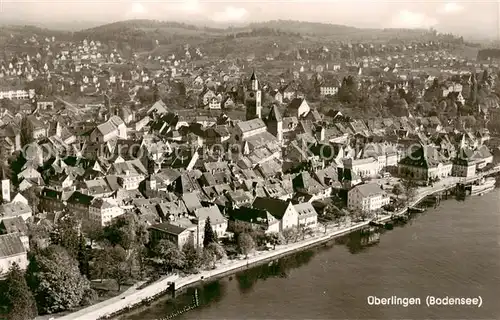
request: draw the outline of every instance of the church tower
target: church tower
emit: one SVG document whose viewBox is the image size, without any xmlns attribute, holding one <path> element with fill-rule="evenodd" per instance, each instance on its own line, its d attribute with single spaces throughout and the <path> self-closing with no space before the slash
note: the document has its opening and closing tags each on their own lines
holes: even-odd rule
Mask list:
<svg viewBox="0 0 500 320">
<path fill-rule="evenodd" d="M 245 94 L 246 116 L 246 120 L 250 120 L 256 118 L 261 118 L 262 106 L 262 95 L 261 91 L 259 87 L 259 83 L 255 74 L 255 72 L 253 72 L 250 79 L 250 87 L 246 90 Z"/>
<path fill-rule="evenodd" d="M 2 195 L 2 200 L 5 202 L 9 202 L 11 201 L 10 186 L 11 181 L 10 180 L 7 176 L 5 172 L 5 168 L 6 167 L 2 166 L 1 170 L 2 178 L 1 176 Z"/>
<path fill-rule="evenodd" d="M 279 143 L 282 143 L 283 139 L 283 124 L 282 117 L 276 105 L 273 105 L 268 116 L 267 115 L 266 123 L 269 132 L 274 135 L 278 139 Z"/>
</svg>

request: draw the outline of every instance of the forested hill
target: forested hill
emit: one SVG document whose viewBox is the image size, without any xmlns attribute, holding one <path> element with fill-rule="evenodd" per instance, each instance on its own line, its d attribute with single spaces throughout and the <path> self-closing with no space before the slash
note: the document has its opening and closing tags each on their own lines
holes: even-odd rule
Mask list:
<svg viewBox="0 0 500 320">
<path fill-rule="evenodd" d="M 500 49 L 488 48 L 490 49 L 487 49 L 479 50 L 477 58 L 478 61 L 481 61 L 488 60 L 488 58 L 495 59 L 500 59 Z"/>
</svg>

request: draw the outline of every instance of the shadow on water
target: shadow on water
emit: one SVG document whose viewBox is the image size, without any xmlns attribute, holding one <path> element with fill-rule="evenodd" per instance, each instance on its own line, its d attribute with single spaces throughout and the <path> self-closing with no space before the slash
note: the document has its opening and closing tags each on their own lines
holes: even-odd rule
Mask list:
<svg viewBox="0 0 500 320">
<path fill-rule="evenodd" d="M 301 252 L 276 260 L 270 262 L 266 264 L 259 266 L 237 273 L 235 277 L 238 281 L 240 292 L 245 293 L 250 292 L 254 285 L 260 280 L 266 280 L 269 278 L 287 278 L 291 270 L 298 268 L 310 262 L 313 257 L 316 253 L 316 249 Z"/>
<path fill-rule="evenodd" d="M 127 314 L 120 316 L 119 319 L 135 320 L 144 319 L 160 319 L 164 315 L 180 310 L 192 304 L 195 291 L 198 290 L 199 302 L 199 307 L 204 307 L 223 300 L 227 292 L 227 287 L 231 281 L 237 281 L 237 287 L 242 294 L 247 294 L 251 292 L 259 281 L 265 281 L 270 278 L 288 278 L 291 271 L 309 263 L 317 253 L 330 250 L 333 246 L 345 246 L 351 254 L 359 254 L 377 245 L 380 241 L 381 235 L 391 231 L 378 227 L 371 227 L 365 229 L 356 231 L 341 237 L 332 240 L 319 246 L 259 265 L 215 281 L 205 283 L 187 289 L 173 299 L 169 297 L 163 298 L 155 302 L 146 308 L 139 309 Z M 406 219 L 391 222 L 391 228 L 400 228 L 413 223 L 417 217 L 426 213 L 411 213 Z M 188 312 L 185 317 L 190 317 Z"/>
</svg>

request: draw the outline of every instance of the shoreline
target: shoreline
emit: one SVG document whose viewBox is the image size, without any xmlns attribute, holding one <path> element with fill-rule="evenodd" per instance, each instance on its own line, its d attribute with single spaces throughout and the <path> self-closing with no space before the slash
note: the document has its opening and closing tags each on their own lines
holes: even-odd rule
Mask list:
<svg viewBox="0 0 500 320">
<path fill-rule="evenodd" d="M 246 259 L 234 260 L 228 260 L 225 264 L 219 265 L 216 269 L 203 271 L 197 274 L 184 277 L 180 277 L 177 275 L 172 275 L 157 281 L 139 290 L 134 286 L 120 295 L 94 305 L 89 306 L 78 311 L 59 317 L 54 319 L 69 320 L 110 319 L 131 310 L 138 308 L 155 300 L 169 293 L 171 282 L 175 283 L 175 291 L 177 292 L 208 280 L 211 281 L 237 272 L 252 267 L 281 258 L 285 256 L 317 246 L 334 239 L 351 233 L 367 227 L 373 221 L 381 223 L 391 220 L 394 216 L 401 216 L 407 213 L 409 207 L 415 206 L 428 196 L 447 190 L 456 186 L 456 183 L 450 183 L 440 187 L 424 187 L 412 201 L 404 208 L 389 215 L 380 216 L 375 219 L 363 221 L 346 226 L 340 226 L 335 230 L 331 230 L 321 235 L 314 236 L 294 243 L 278 246 L 274 250 L 266 251 L 260 251 Z"/>
</svg>

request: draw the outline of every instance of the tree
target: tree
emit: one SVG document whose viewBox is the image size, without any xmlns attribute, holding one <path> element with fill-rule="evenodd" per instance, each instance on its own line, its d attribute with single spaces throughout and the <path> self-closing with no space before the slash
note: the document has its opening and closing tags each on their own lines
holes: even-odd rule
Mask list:
<svg viewBox="0 0 500 320">
<path fill-rule="evenodd" d="M 98 251 L 95 253 L 92 266 L 93 266 L 94 274 L 98 276 L 101 282 L 107 275 L 109 270 L 111 270 L 111 269 L 113 262 L 112 255 L 110 254 L 111 248 L 112 247 L 108 246 L 103 249 Z"/>
<path fill-rule="evenodd" d="M 215 269 L 215 262 L 226 258 L 227 256 L 225 249 L 219 244 L 214 242 L 211 242 L 205 249 L 205 250 L 214 256 L 213 262 L 213 266 Z"/>
<path fill-rule="evenodd" d="M 54 228 L 53 224 L 47 219 L 43 219 L 36 223 L 32 221 L 27 223 L 28 227 L 28 231 L 30 248 L 33 251 L 44 249 L 48 244 L 48 240 Z"/>
<path fill-rule="evenodd" d="M 154 252 L 157 262 L 165 271 L 170 272 L 176 269 L 182 269 L 185 265 L 185 257 L 184 253 L 180 250 L 176 244 L 168 240 L 163 239 L 156 244 L 154 248 Z"/>
<path fill-rule="evenodd" d="M 343 78 L 342 84 L 338 91 L 338 98 L 340 102 L 347 103 L 353 103 L 359 100 L 358 84 L 356 80 L 356 78 L 351 75 Z"/>
<path fill-rule="evenodd" d="M 122 290 L 121 289 L 121 287 L 128 279 L 129 281 L 129 267 L 126 261 L 122 261 L 114 264 L 109 273 L 110 277 L 114 279 L 116 282 L 118 287 L 118 291 Z"/>
<path fill-rule="evenodd" d="M 392 192 L 398 199 L 400 195 L 404 193 L 404 190 L 402 185 L 398 183 L 393 186 Z"/>
<path fill-rule="evenodd" d="M 27 273 L 27 280 L 37 303 L 38 311 L 42 314 L 59 312 L 74 308 L 82 304 L 92 292 L 89 281 L 85 277 L 80 274 L 77 261 L 62 247 L 53 245 L 40 252 L 35 253 L 30 262 Z"/>
<path fill-rule="evenodd" d="M 249 234 L 245 233 L 241 233 L 238 237 L 238 246 L 241 252 L 241 253 L 245 255 L 245 258 L 248 258 L 248 254 L 255 248 L 255 244 L 253 239 Z"/>
<path fill-rule="evenodd" d="M 0 314 L 6 314 L 8 320 L 29 320 L 34 319 L 37 315 L 37 309 L 35 300 L 29 288 L 25 279 L 24 273 L 17 264 L 13 264 L 10 268 L 7 274 L 5 281 L 2 285 L 0 292 L 0 309 L 4 308 Z"/>
<path fill-rule="evenodd" d="M 80 234 L 78 251 L 77 258 L 79 266 L 79 269 L 82 275 L 84 275 L 88 278 L 90 274 L 89 259 L 89 250 L 87 247 L 85 238 L 81 235 Z"/>
<path fill-rule="evenodd" d="M 202 257 L 202 263 L 205 268 L 215 268 L 216 258 L 212 251 L 207 250 L 203 250 Z"/>
<path fill-rule="evenodd" d="M 108 276 L 116 281 L 118 286 L 118 290 L 120 292 L 121 286 L 124 282 L 130 278 L 129 266 L 127 263 L 128 254 L 121 246 L 116 246 L 109 248 L 106 251 L 110 258 L 111 265 L 109 269 L 106 273 Z"/>
<path fill-rule="evenodd" d="M 297 240 L 297 236 L 298 234 L 296 229 L 291 229 L 291 228 L 283 231 L 283 235 L 287 245 L 290 242 L 294 242 Z"/>
<path fill-rule="evenodd" d="M 104 228 L 103 233 L 103 237 L 112 245 L 118 245 L 127 251 L 127 262 L 130 267 L 129 272 L 132 276 L 133 265 L 140 260 L 140 254 L 143 250 L 145 245 L 148 241 L 148 233 L 145 224 L 134 214 L 125 214 L 114 219 L 112 224 Z"/>
<path fill-rule="evenodd" d="M 203 240 L 204 247 L 207 247 L 209 244 L 214 242 L 217 243 L 217 239 L 215 234 L 212 228 L 210 218 L 208 216 L 205 222 L 204 233 L 204 242 Z"/>
<path fill-rule="evenodd" d="M 404 193 L 406 197 L 407 203 L 409 203 L 412 201 L 416 194 L 416 184 L 414 180 L 410 179 L 407 178 L 402 181 L 403 189 L 404 189 Z"/>
<path fill-rule="evenodd" d="M 311 238 L 314 234 L 313 230 L 311 228 L 307 227 L 300 227 L 299 231 L 301 236 L 302 236 L 302 240 L 304 240 L 306 236 L 311 236 Z"/>
<path fill-rule="evenodd" d="M 79 234 L 77 230 L 77 223 L 75 219 L 66 215 L 64 218 L 59 221 L 51 235 L 51 244 L 60 246 L 66 249 L 73 258 L 77 258 L 79 250 L 80 244 L 80 238 Z"/>
<path fill-rule="evenodd" d="M 186 260 L 185 267 L 185 269 L 189 272 L 197 273 L 202 264 L 202 255 L 201 251 L 196 248 L 194 246 L 192 241 L 188 241 L 184 246 L 182 250 Z"/>
<path fill-rule="evenodd" d="M 90 241 L 90 245 L 92 246 L 94 242 L 101 241 L 104 237 L 104 230 L 101 225 L 101 224 L 92 220 L 90 220 L 84 219 L 86 220 L 82 222 L 82 232 L 88 237 Z"/>
<path fill-rule="evenodd" d="M 278 232 L 274 232 L 269 234 L 268 235 L 268 239 L 269 243 L 273 246 L 273 250 L 275 249 L 276 245 L 281 245 L 285 243 L 285 239 L 282 233 Z"/>
</svg>

